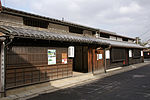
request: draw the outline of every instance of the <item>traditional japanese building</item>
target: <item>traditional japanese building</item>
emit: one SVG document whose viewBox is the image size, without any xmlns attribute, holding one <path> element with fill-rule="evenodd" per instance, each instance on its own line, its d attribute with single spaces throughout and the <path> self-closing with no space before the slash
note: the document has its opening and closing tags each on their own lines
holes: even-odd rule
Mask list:
<svg viewBox="0 0 150 100">
<path fill-rule="evenodd" d="M 100 39 L 104 39 L 104 37 L 108 44 L 109 42 L 110 44 L 109 48 L 107 48 L 105 53 L 106 59 L 106 69 L 109 69 L 120 66 L 124 66 L 128 65 L 133 64 L 144 62 L 143 49 L 145 47 L 140 46 L 140 45 L 135 43 L 136 39 L 124 36 L 119 35 L 113 32 L 112 32 L 101 30 L 98 35 L 99 40 Z"/>
<path fill-rule="evenodd" d="M 7 94 L 7 91 L 16 88 L 25 87 L 25 86 L 37 84 L 47 82 L 54 80 L 59 79 L 70 77 L 73 75 L 73 71 L 88 73 L 90 72 L 94 74 L 103 73 L 107 70 L 106 69 L 137 63 L 143 62 L 143 47 L 139 45 L 134 43 L 135 39 L 123 36 L 118 35 L 115 33 L 99 29 L 89 27 L 68 22 L 41 16 L 29 13 L 8 8 L 2 7 L 0 15 L 0 35 L 1 53 L 0 62 L 1 60 L 0 73 L 0 94 Z"/>
</svg>

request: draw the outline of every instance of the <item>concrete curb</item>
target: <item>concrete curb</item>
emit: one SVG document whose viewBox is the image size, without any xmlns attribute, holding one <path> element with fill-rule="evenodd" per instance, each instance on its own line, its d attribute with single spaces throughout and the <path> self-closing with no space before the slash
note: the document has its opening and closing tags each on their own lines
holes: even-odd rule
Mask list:
<svg viewBox="0 0 150 100">
<path fill-rule="evenodd" d="M 144 62 L 146 63 L 141 63 L 128 66 L 119 68 L 116 70 L 111 70 L 106 72 L 108 73 L 97 74 L 99 75 L 93 75 L 92 73 L 88 73 L 84 75 L 75 77 L 68 78 L 60 80 L 54 81 L 51 82 L 52 85 L 54 85 L 54 87 L 45 87 L 39 88 L 25 92 L 14 95 L 10 95 L 7 97 L 1 98 L 0 100 L 24 100 L 35 97 L 41 94 L 53 92 L 58 90 L 67 88 L 71 87 L 75 87 L 81 85 L 87 84 L 97 80 L 100 79 L 111 76 L 117 74 L 124 72 L 125 72 L 139 68 L 144 66 L 150 64 L 150 62 Z M 67 83 L 69 84 L 66 84 Z"/>
</svg>

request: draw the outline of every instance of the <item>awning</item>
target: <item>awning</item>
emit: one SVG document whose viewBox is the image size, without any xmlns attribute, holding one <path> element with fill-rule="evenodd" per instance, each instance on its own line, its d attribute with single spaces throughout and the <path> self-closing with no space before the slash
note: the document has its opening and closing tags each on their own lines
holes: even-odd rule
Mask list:
<svg viewBox="0 0 150 100">
<path fill-rule="evenodd" d="M 0 32 L 2 32 L 6 35 L 18 37 L 25 38 L 39 39 L 48 40 L 60 41 L 71 42 L 83 43 L 94 44 L 105 45 L 109 45 L 109 43 L 108 43 L 103 40 L 98 39 L 90 36 L 84 36 L 80 34 L 76 34 L 63 31 L 61 32 L 57 32 L 57 29 L 56 32 L 51 32 L 51 31 L 47 29 L 35 28 L 29 28 L 21 26 L 21 27 L 4 26 L 0 26 Z"/>
<path fill-rule="evenodd" d="M 59 31 L 59 32 L 56 30 L 52 32 L 51 30 L 38 28 L 31 28 L 22 26 L 20 27 L 4 26 L 0 26 L 0 32 L 2 32 L 6 35 L 19 37 L 24 38 L 41 39 L 46 40 L 63 41 L 68 42 L 85 43 L 91 44 L 104 45 L 110 45 L 114 47 L 132 48 L 138 48 L 143 49 L 144 47 L 139 45 L 139 44 L 132 43 L 124 41 L 119 41 L 107 39 L 101 38 L 97 38 L 90 36 L 86 36 L 79 34 L 71 33 L 64 31 Z"/>
</svg>

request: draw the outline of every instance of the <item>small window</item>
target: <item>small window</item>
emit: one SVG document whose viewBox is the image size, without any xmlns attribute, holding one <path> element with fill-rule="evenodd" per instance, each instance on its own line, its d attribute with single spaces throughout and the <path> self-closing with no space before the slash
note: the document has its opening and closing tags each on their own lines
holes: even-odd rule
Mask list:
<svg viewBox="0 0 150 100">
<path fill-rule="evenodd" d="M 24 25 L 36 27 L 44 28 L 48 28 L 49 22 L 47 21 L 41 20 L 30 18 L 24 17 L 23 20 Z"/>
<path fill-rule="evenodd" d="M 83 34 L 83 29 L 76 27 L 71 27 L 70 25 L 69 30 L 69 32 L 74 33 Z"/>
<path fill-rule="evenodd" d="M 102 33 L 100 33 L 100 37 L 109 38 L 110 38 L 110 35 Z"/>
<path fill-rule="evenodd" d="M 128 41 L 128 38 L 124 38 L 121 40 L 125 41 Z"/>
</svg>

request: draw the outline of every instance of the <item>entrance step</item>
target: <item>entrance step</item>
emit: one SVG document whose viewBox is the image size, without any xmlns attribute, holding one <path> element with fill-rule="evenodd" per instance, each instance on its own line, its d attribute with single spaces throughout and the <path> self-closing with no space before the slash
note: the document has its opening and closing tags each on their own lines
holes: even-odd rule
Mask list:
<svg viewBox="0 0 150 100">
<path fill-rule="evenodd" d="M 64 85 L 65 87 L 68 86 L 69 88 L 70 85 L 74 85 L 80 82 L 94 78 L 93 74 L 91 73 L 81 73 L 83 74 L 79 73 L 81 74 L 77 73 L 75 76 L 68 78 L 58 80 L 52 81 L 50 82 L 51 86 L 58 88 L 62 88 L 61 87 L 63 88 Z"/>
</svg>

